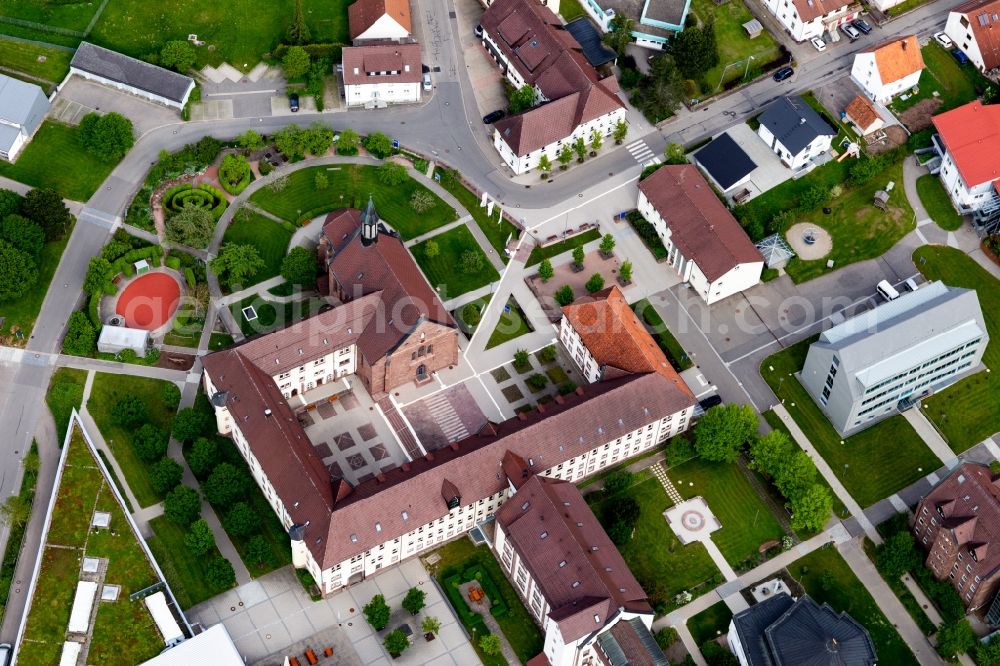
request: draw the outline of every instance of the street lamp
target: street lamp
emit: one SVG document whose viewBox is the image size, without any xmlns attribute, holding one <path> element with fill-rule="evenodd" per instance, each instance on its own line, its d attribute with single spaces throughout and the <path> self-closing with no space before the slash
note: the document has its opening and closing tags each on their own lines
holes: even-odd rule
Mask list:
<svg viewBox="0 0 1000 666">
<path fill-rule="evenodd" d="M 747 57 L 747 63 L 743 79 L 745 81 L 747 77 L 750 63 L 754 58 L 754 57 L 755 56 L 751 55 Z"/>
</svg>

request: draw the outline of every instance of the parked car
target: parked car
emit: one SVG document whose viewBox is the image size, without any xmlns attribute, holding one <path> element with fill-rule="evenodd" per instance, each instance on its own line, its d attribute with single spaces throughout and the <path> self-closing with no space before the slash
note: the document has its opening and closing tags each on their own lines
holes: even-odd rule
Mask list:
<svg viewBox="0 0 1000 666">
<path fill-rule="evenodd" d="M 500 120 L 505 116 L 505 112 L 501 110 L 496 110 L 483 117 L 484 124 L 492 124 Z"/>
<path fill-rule="evenodd" d="M 886 280 L 881 280 L 876 286 L 877 293 L 883 297 L 887 301 L 892 301 L 899 297 L 898 291 Z"/>
<path fill-rule="evenodd" d="M 777 70 L 773 76 L 773 80 L 777 82 L 781 82 L 787 79 L 792 76 L 794 72 L 793 68 L 789 66 L 785 66 Z"/>
<path fill-rule="evenodd" d="M 298 112 L 300 107 L 299 104 L 299 97 L 297 93 L 293 93 L 289 95 L 289 100 L 290 108 L 291 112 Z"/>
<path fill-rule="evenodd" d="M 423 73 L 423 91 L 428 92 L 432 90 L 432 81 L 430 73 Z"/>
<path fill-rule="evenodd" d="M 933 35 L 934 40 L 938 42 L 942 47 L 946 49 L 950 49 L 954 47 L 953 41 L 943 32 L 938 32 Z"/>
<path fill-rule="evenodd" d="M 839 29 L 852 41 L 856 40 L 861 36 L 860 32 L 853 26 L 849 24 L 842 24 Z"/>
<path fill-rule="evenodd" d="M 483 29 L 481 25 L 476 25 L 475 30 L 474 28 L 474 33 L 477 38 L 481 38 L 483 34 Z"/>
<path fill-rule="evenodd" d="M 810 40 L 812 44 L 816 50 L 821 52 L 826 49 L 826 45 L 825 41 L 817 37 L 815 37 Z"/>
<path fill-rule="evenodd" d="M 917 291 L 919 287 L 915 280 L 912 278 L 908 278 L 903 282 L 909 291 Z"/>
<path fill-rule="evenodd" d="M 711 408 L 719 405 L 723 402 L 721 398 L 717 393 L 704 399 L 698 402 L 702 409 L 706 411 Z"/>
<path fill-rule="evenodd" d="M 13 655 L 13 649 L 10 643 L 4 643 L 0 645 L 0 666 L 8 666 L 11 662 Z"/>
<path fill-rule="evenodd" d="M 872 32 L 873 27 L 863 19 L 859 18 L 852 21 L 851 25 L 862 33 L 866 35 Z"/>
<path fill-rule="evenodd" d="M 960 65 L 964 65 L 970 63 L 969 59 L 964 52 L 957 48 L 955 48 L 950 52 Z"/>
</svg>

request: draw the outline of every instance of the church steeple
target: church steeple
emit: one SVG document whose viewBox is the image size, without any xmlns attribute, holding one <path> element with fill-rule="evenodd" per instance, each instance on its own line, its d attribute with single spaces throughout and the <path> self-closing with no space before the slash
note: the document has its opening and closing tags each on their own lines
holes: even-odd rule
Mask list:
<svg viewBox="0 0 1000 666">
<path fill-rule="evenodd" d="M 361 237 L 363 246 L 367 246 L 377 242 L 378 238 L 378 225 L 380 220 L 372 199 L 370 194 L 369 200 L 365 208 L 361 213 Z"/>
</svg>

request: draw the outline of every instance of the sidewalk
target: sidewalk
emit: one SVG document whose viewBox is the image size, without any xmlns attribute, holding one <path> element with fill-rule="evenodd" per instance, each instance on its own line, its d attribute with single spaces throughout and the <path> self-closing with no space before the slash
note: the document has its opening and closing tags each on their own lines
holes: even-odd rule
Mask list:
<svg viewBox="0 0 1000 666">
<path fill-rule="evenodd" d="M 957 462 L 957 456 L 930 421 L 926 418 L 921 405 L 901 412 L 904 417 L 934 454 L 940 459 L 942 463 L 950 467 Z"/>
</svg>

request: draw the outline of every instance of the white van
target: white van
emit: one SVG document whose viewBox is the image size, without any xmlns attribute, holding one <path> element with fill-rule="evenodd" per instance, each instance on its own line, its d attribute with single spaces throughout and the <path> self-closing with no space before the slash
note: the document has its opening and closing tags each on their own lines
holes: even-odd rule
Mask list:
<svg viewBox="0 0 1000 666">
<path fill-rule="evenodd" d="M 887 301 L 891 301 L 899 297 L 898 291 L 886 280 L 882 280 L 877 284 L 876 289 L 879 294 Z"/>
<path fill-rule="evenodd" d="M 908 290 L 912 292 L 917 291 L 919 287 L 916 282 L 913 278 L 907 278 L 904 283 Z"/>
</svg>

